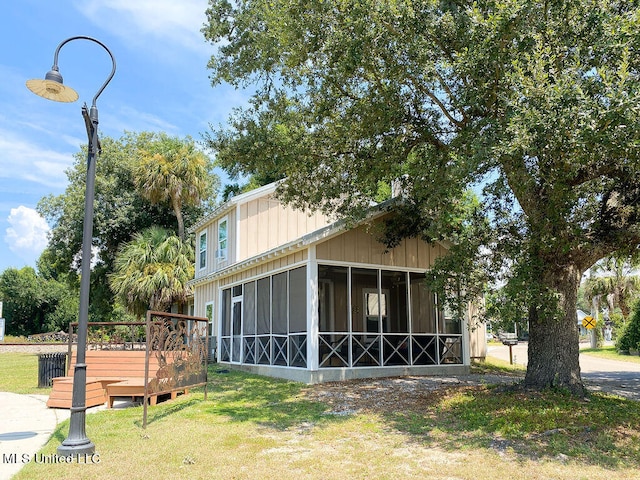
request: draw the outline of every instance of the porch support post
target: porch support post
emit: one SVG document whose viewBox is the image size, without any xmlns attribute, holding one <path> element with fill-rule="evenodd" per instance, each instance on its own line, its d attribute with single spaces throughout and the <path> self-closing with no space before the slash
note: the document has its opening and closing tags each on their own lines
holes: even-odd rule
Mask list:
<svg viewBox="0 0 640 480">
<path fill-rule="evenodd" d="M 307 346 L 307 369 L 311 371 L 317 371 L 319 368 L 319 323 L 318 304 L 319 300 L 318 291 L 319 284 L 318 279 L 318 266 L 316 256 L 316 249 L 315 245 L 311 245 L 308 249 L 307 280 Z"/>
<path fill-rule="evenodd" d="M 462 334 L 462 355 L 463 365 L 470 366 L 470 337 L 471 333 L 470 324 L 470 310 L 473 306 L 470 304 L 468 304 L 466 309 L 465 314 L 462 320 L 461 330 Z"/>
</svg>

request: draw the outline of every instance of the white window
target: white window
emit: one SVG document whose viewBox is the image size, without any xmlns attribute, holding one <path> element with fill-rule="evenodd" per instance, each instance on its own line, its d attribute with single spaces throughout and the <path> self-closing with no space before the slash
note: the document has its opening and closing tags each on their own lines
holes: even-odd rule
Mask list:
<svg viewBox="0 0 640 480">
<path fill-rule="evenodd" d="M 218 248 L 216 252 L 216 258 L 221 261 L 227 260 L 227 253 L 228 231 L 228 219 L 229 218 L 225 217 L 218 222 Z"/>
<path fill-rule="evenodd" d="M 203 269 L 206 267 L 207 245 L 207 236 L 206 232 L 202 232 L 199 237 L 199 265 L 198 263 L 199 269 Z"/>
<path fill-rule="evenodd" d="M 216 355 L 217 349 L 217 328 L 216 323 L 214 320 L 214 302 L 209 302 L 205 304 L 205 316 L 209 321 L 209 325 L 208 329 L 209 335 L 209 343 L 210 355 L 212 359 L 217 359 Z"/>
<path fill-rule="evenodd" d="M 217 334 L 214 324 L 214 302 L 209 302 L 205 304 L 205 315 L 206 317 L 209 321 L 210 331 L 210 335 L 215 337 Z"/>
</svg>

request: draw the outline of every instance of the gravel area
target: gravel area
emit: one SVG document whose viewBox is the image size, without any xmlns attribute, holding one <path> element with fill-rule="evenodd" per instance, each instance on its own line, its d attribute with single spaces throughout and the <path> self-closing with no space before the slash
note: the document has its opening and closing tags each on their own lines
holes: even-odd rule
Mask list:
<svg viewBox="0 0 640 480">
<path fill-rule="evenodd" d="M 470 374 L 453 377 L 445 376 L 419 377 L 406 377 L 356 380 L 318 384 L 307 387 L 305 391 L 307 398 L 328 403 L 331 407 L 330 415 L 348 415 L 360 412 L 384 412 L 391 413 L 401 411 L 423 411 L 426 405 L 437 402 L 442 396 L 453 390 L 475 389 L 483 385 L 509 385 L 521 381 L 524 377 L 492 374 Z M 621 389 L 604 381 L 595 382 L 591 379 L 585 384 L 590 392 L 604 392 L 613 394 L 632 400 L 640 400 L 634 389 Z"/>
<path fill-rule="evenodd" d="M 29 353 L 33 354 L 44 353 L 64 352 L 68 351 L 68 344 L 8 344 L 0 343 L 0 353 Z"/>
</svg>

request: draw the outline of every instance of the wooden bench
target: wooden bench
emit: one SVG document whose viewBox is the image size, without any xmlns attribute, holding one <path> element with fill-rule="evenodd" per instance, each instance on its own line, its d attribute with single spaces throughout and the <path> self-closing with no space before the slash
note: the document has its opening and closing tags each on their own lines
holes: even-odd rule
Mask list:
<svg viewBox="0 0 640 480">
<path fill-rule="evenodd" d="M 105 404 L 111 409 L 115 398 L 120 396 L 143 397 L 145 392 L 145 350 L 126 351 L 122 350 L 87 350 L 85 360 L 87 367 L 85 406 L 90 407 Z M 73 385 L 73 378 L 76 356 L 74 351 L 68 371 L 68 376 L 54 378 L 51 393 L 47 402 L 47 407 L 60 408 L 71 408 Z M 148 381 L 157 383 L 156 376 L 160 369 L 160 363 L 154 351 L 149 357 Z M 158 395 L 169 393 L 173 399 L 180 392 L 189 393 L 187 388 L 174 388 L 168 391 L 158 391 L 148 394 L 152 405 L 156 404 Z M 173 355 L 165 354 L 166 363 L 172 363 Z"/>
<path fill-rule="evenodd" d="M 107 394 L 108 408 L 112 408 L 115 397 L 139 397 L 144 395 L 144 377 L 140 378 L 132 378 L 114 383 L 110 383 L 106 387 Z M 156 405 L 158 395 L 170 394 L 171 399 L 175 399 L 178 393 L 182 391 L 185 395 L 189 393 L 189 389 L 185 387 L 171 389 L 165 392 L 157 392 L 149 394 L 149 401 L 151 405 Z"/>
</svg>

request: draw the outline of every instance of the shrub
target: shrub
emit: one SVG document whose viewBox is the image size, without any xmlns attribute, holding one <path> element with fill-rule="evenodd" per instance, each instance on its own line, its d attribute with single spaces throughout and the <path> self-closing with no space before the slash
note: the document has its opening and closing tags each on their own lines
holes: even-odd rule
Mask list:
<svg viewBox="0 0 640 480">
<path fill-rule="evenodd" d="M 625 323 L 624 318 L 621 313 L 610 313 L 609 318 L 611 322 L 612 330 L 612 336 L 615 340 L 620 337 L 624 330 Z"/>
<path fill-rule="evenodd" d="M 620 351 L 627 352 L 631 349 L 638 349 L 640 346 L 640 302 L 637 302 L 634 307 L 633 312 L 622 333 L 616 342 L 616 348 Z"/>
</svg>

